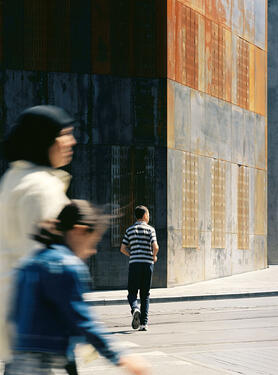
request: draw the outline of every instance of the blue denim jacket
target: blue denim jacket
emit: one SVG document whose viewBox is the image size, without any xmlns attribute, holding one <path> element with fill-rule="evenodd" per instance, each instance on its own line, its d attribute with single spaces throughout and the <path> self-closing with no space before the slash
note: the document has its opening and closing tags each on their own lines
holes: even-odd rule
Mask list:
<svg viewBox="0 0 278 375">
<path fill-rule="evenodd" d="M 15 323 L 16 331 L 13 350 L 20 351 L 45 352 L 65 355 L 68 348 L 70 336 L 82 336 L 99 351 L 99 353 L 115 364 L 119 362 L 120 352 L 111 347 L 110 341 L 102 327 L 96 320 L 92 312 L 83 298 L 83 293 L 88 292 L 90 276 L 87 267 L 84 262 L 80 259 L 67 247 L 60 245 L 54 245 L 49 248 L 38 251 L 33 256 L 26 259 L 16 271 L 10 316 L 11 321 Z"/>
</svg>

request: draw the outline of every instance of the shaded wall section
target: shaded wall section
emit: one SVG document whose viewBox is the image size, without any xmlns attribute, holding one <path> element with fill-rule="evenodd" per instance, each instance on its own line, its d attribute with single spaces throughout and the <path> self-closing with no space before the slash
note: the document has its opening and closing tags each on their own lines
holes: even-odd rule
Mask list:
<svg viewBox="0 0 278 375">
<path fill-rule="evenodd" d="M 268 33 L 269 54 L 268 55 L 268 138 L 268 219 L 268 256 L 270 264 L 278 264 L 278 237 L 277 233 L 278 213 L 278 203 L 277 199 L 278 195 L 278 188 L 277 184 L 278 178 L 278 133 L 277 129 L 278 113 L 278 76 L 277 72 L 278 60 L 278 41 L 277 28 L 278 6 L 277 1 L 269 0 Z"/>
<path fill-rule="evenodd" d="M 78 142 L 72 164 L 67 168 L 73 175 L 69 195 L 75 198 L 88 199 L 99 204 L 111 204 L 120 217 L 113 220 L 112 225 L 99 247 L 99 253 L 89 261 L 95 288 L 125 288 L 127 284 L 128 260 L 119 251 L 124 229 L 134 222 L 134 207 L 139 204 L 147 205 L 150 209 L 152 225 L 156 226 L 160 247 L 160 259 L 154 274 L 154 286 L 166 286 L 167 206 L 166 97 L 166 7 L 159 1 L 132 1 L 86 0 L 81 4 L 76 0 L 49 1 L 39 0 L 0 1 L 0 37 L 4 40 L 0 47 L 1 80 L 0 91 L 0 109 L 1 135 L 5 132 L 22 110 L 29 106 L 46 103 L 62 106 L 78 120 L 79 125 L 75 132 Z M 3 159 L 0 166 L 2 174 L 7 166 Z"/>
</svg>

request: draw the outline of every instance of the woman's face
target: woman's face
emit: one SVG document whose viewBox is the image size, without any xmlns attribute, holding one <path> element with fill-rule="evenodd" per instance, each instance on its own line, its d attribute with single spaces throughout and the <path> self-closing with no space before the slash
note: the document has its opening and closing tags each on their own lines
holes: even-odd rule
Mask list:
<svg viewBox="0 0 278 375">
<path fill-rule="evenodd" d="M 72 159 L 73 153 L 73 146 L 76 145 L 76 141 L 73 135 L 73 127 L 68 127 L 61 130 L 58 136 L 52 146 L 50 146 L 48 153 L 50 163 L 53 168 L 58 168 L 66 165 L 70 163 Z"/>
</svg>

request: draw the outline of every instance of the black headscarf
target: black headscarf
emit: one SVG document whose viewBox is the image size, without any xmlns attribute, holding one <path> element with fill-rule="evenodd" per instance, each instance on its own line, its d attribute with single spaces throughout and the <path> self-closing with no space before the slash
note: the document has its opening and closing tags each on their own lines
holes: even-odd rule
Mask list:
<svg viewBox="0 0 278 375">
<path fill-rule="evenodd" d="M 24 160 L 32 162 L 38 165 L 50 166 L 50 163 L 48 153 L 50 147 L 55 141 L 55 139 L 63 128 L 70 126 L 72 126 L 75 121 L 66 111 L 59 107 L 48 105 L 41 105 L 25 109 L 18 117 L 15 124 L 5 138 L 4 143 L 4 155 L 9 162 L 20 160 Z"/>
</svg>

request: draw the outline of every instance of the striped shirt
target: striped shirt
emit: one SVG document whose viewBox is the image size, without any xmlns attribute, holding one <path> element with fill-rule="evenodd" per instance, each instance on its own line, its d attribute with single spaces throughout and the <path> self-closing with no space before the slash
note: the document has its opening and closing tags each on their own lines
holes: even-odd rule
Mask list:
<svg viewBox="0 0 278 375">
<path fill-rule="evenodd" d="M 153 255 L 152 244 L 157 241 L 155 229 L 146 223 L 147 222 L 138 221 L 128 228 L 125 233 L 122 243 L 130 247 L 130 253 L 129 264 L 138 262 L 149 263 L 153 264 L 154 263 L 153 259 Z"/>
</svg>

